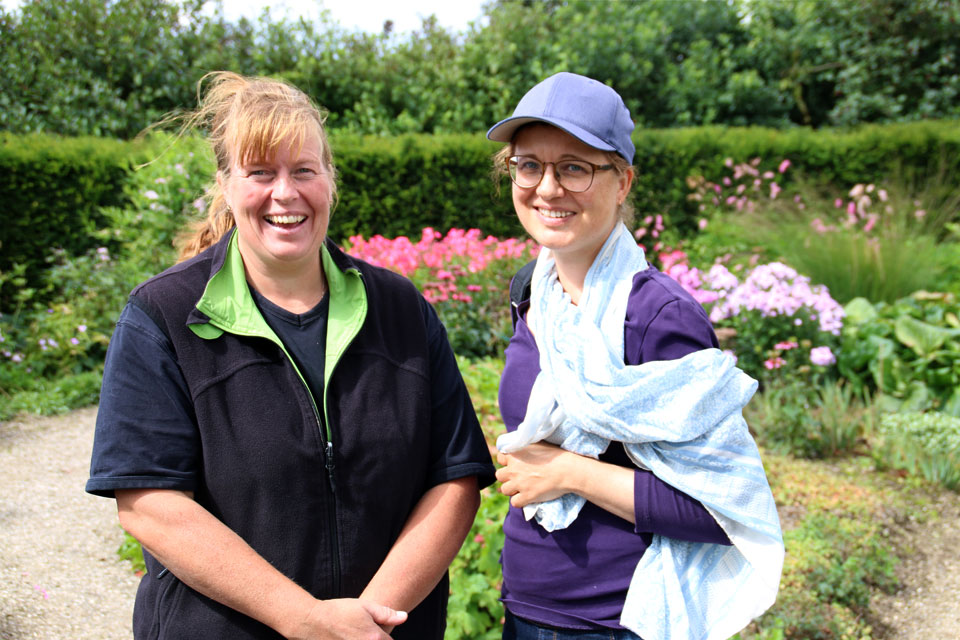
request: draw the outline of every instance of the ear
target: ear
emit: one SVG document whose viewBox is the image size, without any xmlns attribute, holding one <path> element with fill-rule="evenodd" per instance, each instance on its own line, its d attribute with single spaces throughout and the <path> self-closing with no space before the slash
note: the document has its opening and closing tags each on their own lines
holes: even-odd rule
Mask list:
<svg viewBox="0 0 960 640">
<path fill-rule="evenodd" d="M 224 172 L 219 169 L 216 173 L 216 182 L 219 189 L 224 198 L 228 207 L 232 210 L 233 208 L 228 192 L 226 188 L 228 179 Z"/>
<path fill-rule="evenodd" d="M 618 204 L 624 201 L 629 193 L 635 175 L 633 167 L 630 167 L 623 173 L 619 177 L 617 198 Z"/>
</svg>

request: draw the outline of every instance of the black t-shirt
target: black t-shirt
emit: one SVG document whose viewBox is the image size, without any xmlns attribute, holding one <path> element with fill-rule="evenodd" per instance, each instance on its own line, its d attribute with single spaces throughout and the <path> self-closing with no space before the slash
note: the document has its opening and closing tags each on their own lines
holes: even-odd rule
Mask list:
<svg viewBox="0 0 960 640">
<path fill-rule="evenodd" d="M 315 307 L 302 314 L 293 313 L 275 304 L 251 287 L 250 288 L 254 301 L 267 323 L 283 343 L 306 382 L 319 410 L 323 400 L 324 378 L 324 363 L 329 295 L 325 294 Z"/>
</svg>

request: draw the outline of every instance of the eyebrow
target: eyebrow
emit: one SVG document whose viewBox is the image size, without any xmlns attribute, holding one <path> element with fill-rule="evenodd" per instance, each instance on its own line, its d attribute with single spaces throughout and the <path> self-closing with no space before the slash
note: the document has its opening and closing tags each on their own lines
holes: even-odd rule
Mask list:
<svg viewBox="0 0 960 640">
<path fill-rule="evenodd" d="M 591 162 L 584 158 L 568 153 L 560 156 L 559 160 L 576 160 L 584 162 Z M 537 155 L 533 154 L 515 153 L 513 157 L 518 157 L 531 158 L 538 161 L 543 162 Z"/>
</svg>

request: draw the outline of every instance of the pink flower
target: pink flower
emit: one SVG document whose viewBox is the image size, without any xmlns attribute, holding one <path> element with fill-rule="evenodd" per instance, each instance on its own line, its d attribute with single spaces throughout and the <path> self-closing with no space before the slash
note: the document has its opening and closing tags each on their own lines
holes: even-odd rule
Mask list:
<svg viewBox="0 0 960 640">
<path fill-rule="evenodd" d="M 777 196 L 782 189 L 777 183 L 771 181 L 770 186 L 770 199 L 776 199 Z"/>
<path fill-rule="evenodd" d="M 702 218 L 698 220 L 698 227 L 700 230 L 704 230 L 707 228 L 708 224 L 708 220 L 704 218 Z"/>
<path fill-rule="evenodd" d="M 783 358 L 779 357 L 771 358 L 764 362 L 764 367 L 769 370 L 777 369 L 781 367 L 786 363 Z"/>
<path fill-rule="evenodd" d="M 812 364 L 822 366 L 828 366 L 835 363 L 836 359 L 830 348 L 827 346 L 822 346 L 811 349 L 810 354 L 810 360 Z"/>
<path fill-rule="evenodd" d="M 780 350 L 789 350 L 797 348 L 799 345 L 795 342 L 785 341 L 776 344 L 773 348 Z"/>
<path fill-rule="evenodd" d="M 778 172 L 782 174 L 788 170 L 791 165 L 790 159 L 784 159 L 778 167 Z"/>
</svg>

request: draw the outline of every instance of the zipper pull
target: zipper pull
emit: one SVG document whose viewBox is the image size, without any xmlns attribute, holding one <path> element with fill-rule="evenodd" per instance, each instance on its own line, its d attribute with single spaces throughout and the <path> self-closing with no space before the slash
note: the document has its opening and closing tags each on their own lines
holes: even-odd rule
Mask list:
<svg viewBox="0 0 960 640">
<path fill-rule="evenodd" d="M 334 494 L 336 490 L 335 475 L 335 467 L 333 447 L 333 442 L 328 441 L 326 445 L 326 459 L 325 466 L 327 471 L 331 489 Z"/>
</svg>

